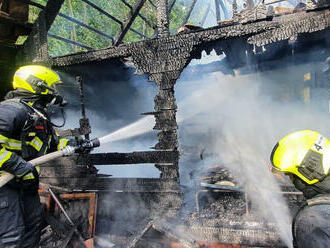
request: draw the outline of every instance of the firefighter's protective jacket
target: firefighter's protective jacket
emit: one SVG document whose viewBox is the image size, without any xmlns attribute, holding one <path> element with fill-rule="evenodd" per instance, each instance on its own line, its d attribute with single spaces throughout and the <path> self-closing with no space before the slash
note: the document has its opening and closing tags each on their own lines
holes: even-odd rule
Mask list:
<svg viewBox="0 0 330 248">
<path fill-rule="evenodd" d="M 330 194 L 321 194 L 307 200 L 307 203 L 303 206 L 300 209 L 294 218 L 292 226 L 293 230 L 294 246 L 298 248 L 326 248 L 330 247 Z"/>
<path fill-rule="evenodd" d="M 56 135 L 49 121 L 39 116 L 26 106 L 21 103 L 19 99 L 10 99 L 0 103 L 0 171 L 3 170 L 13 174 L 17 177 L 22 177 L 23 181 L 35 178 L 32 172 L 27 172 L 28 167 L 31 166 L 25 161 L 27 161 L 45 154 L 52 151 L 63 148 L 69 140 L 65 138 L 59 139 Z M 39 173 L 39 168 L 37 165 L 36 169 Z"/>
</svg>

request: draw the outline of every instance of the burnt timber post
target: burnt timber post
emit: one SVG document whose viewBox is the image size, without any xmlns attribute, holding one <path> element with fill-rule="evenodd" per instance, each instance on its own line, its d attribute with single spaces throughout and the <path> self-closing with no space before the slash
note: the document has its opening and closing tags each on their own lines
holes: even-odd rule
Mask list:
<svg viewBox="0 0 330 248">
<path fill-rule="evenodd" d="M 145 73 L 149 75 L 149 80 L 156 82 L 159 92 L 155 98 L 154 112 L 156 123 L 154 129 L 160 131 L 158 134 L 158 143 L 153 147 L 157 150 L 176 151 L 178 147 L 177 134 L 178 126 L 176 120 L 176 115 L 177 107 L 174 92 L 174 86 L 184 66 L 180 66 L 182 62 L 177 65 L 172 62 L 180 60 L 179 54 L 169 53 L 165 42 L 151 42 L 149 46 L 140 46 L 139 49 L 132 49 L 132 53 L 133 61 L 137 68 L 137 73 Z M 157 0 L 157 12 L 158 36 L 166 39 L 169 35 L 168 1 L 169 0 Z M 176 159 L 170 163 L 158 163 L 155 165 L 161 172 L 161 179 L 175 179 L 179 181 L 178 159 Z"/>
<path fill-rule="evenodd" d="M 30 35 L 24 43 L 23 47 L 20 51 L 17 59 L 18 63 L 17 64 L 21 65 L 25 63 L 36 62 L 43 62 L 48 60 L 48 54 L 47 35 L 48 31 L 53 23 L 65 0 L 52 0 L 48 1 L 44 9 L 40 13 L 32 28 Z"/>
<path fill-rule="evenodd" d="M 158 37 L 165 37 L 169 36 L 169 25 L 168 0 L 157 0 L 157 21 Z"/>
</svg>

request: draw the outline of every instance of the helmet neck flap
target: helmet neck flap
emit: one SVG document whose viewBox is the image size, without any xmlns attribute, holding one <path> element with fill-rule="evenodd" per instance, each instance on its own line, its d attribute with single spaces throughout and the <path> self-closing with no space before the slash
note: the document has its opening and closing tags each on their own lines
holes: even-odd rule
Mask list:
<svg viewBox="0 0 330 248">
<path fill-rule="evenodd" d="M 323 180 L 312 185 L 309 184 L 305 182 L 297 176 L 295 175 L 293 175 L 293 183 L 296 188 L 303 193 L 304 197 L 307 199 L 309 199 L 317 195 L 324 194 L 329 194 L 330 192 L 330 176 L 325 177 Z"/>
</svg>

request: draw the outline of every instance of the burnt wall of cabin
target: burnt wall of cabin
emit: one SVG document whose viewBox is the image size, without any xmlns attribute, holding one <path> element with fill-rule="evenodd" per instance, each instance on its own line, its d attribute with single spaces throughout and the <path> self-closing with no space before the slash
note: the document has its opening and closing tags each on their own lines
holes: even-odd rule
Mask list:
<svg viewBox="0 0 330 248">
<path fill-rule="evenodd" d="M 11 46 L 3 45 L 0 42 L 0 55 L 1 53 L 0 60 L 0 68 L 1 66 L 0 75 L 0 92 L 1 100 L 5 94 L 10 90 L 12 89 L 12 83 L 13 75 L 16 69 L 15 61 L 15 57 L 17 52 L 17 48 L 15 46 Z"/>
</svg>

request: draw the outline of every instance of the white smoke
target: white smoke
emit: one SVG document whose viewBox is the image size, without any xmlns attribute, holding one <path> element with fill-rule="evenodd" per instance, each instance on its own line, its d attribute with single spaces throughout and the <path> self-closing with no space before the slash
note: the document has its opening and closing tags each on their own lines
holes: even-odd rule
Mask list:
<svg viewBox="0 0 330 248">
<path fill-rule="evenodd" d="M 220 163 L 228 168 L 246 190 L 252 202 L 258 206 L 262 218 L 278 224 L 279 229 L 282 239 L 288 246 L 292 248 L 291 221 L 288 208 L 280 192 L 280 188 L 267 166 L 272 148 L 280 138 L 293 131 L 304 129 L 314 129 L 326 135 L 330 130 L 329 115 L 327 111 L 320 111 L 328 106 L 321 106 L 322 101 L 327 102 L 330 94 L 324 89 L 317 89 L 327 93 L 322 98 L 307 105 L 303 103 L 305 99 L 303 94 L 305 86 L 303 77 L 305 70 L 311 69 L 311 64 L 304 67 L 298 66 L 277 71 L 262 73 L 247 75 L 226 76 L 221 73 L 206 74 L 203 79 L 178 82 L 176 92 L 178 103 L 178 116 L 184 120 L 183 124 L 179 125 L 180 143 L 183 147 L 188 146 L 195 146 L 205 149 L 210 153 L 215 154 L 220 158 Z M 179 95 L 188 95 L 181 100 Z M 296 77 L 301 80 L 292 81 Z M 188 133 L 181 130 L 189 129 Z M 190 125 L 186 128 L 185 123 Z"/>
</svg>

